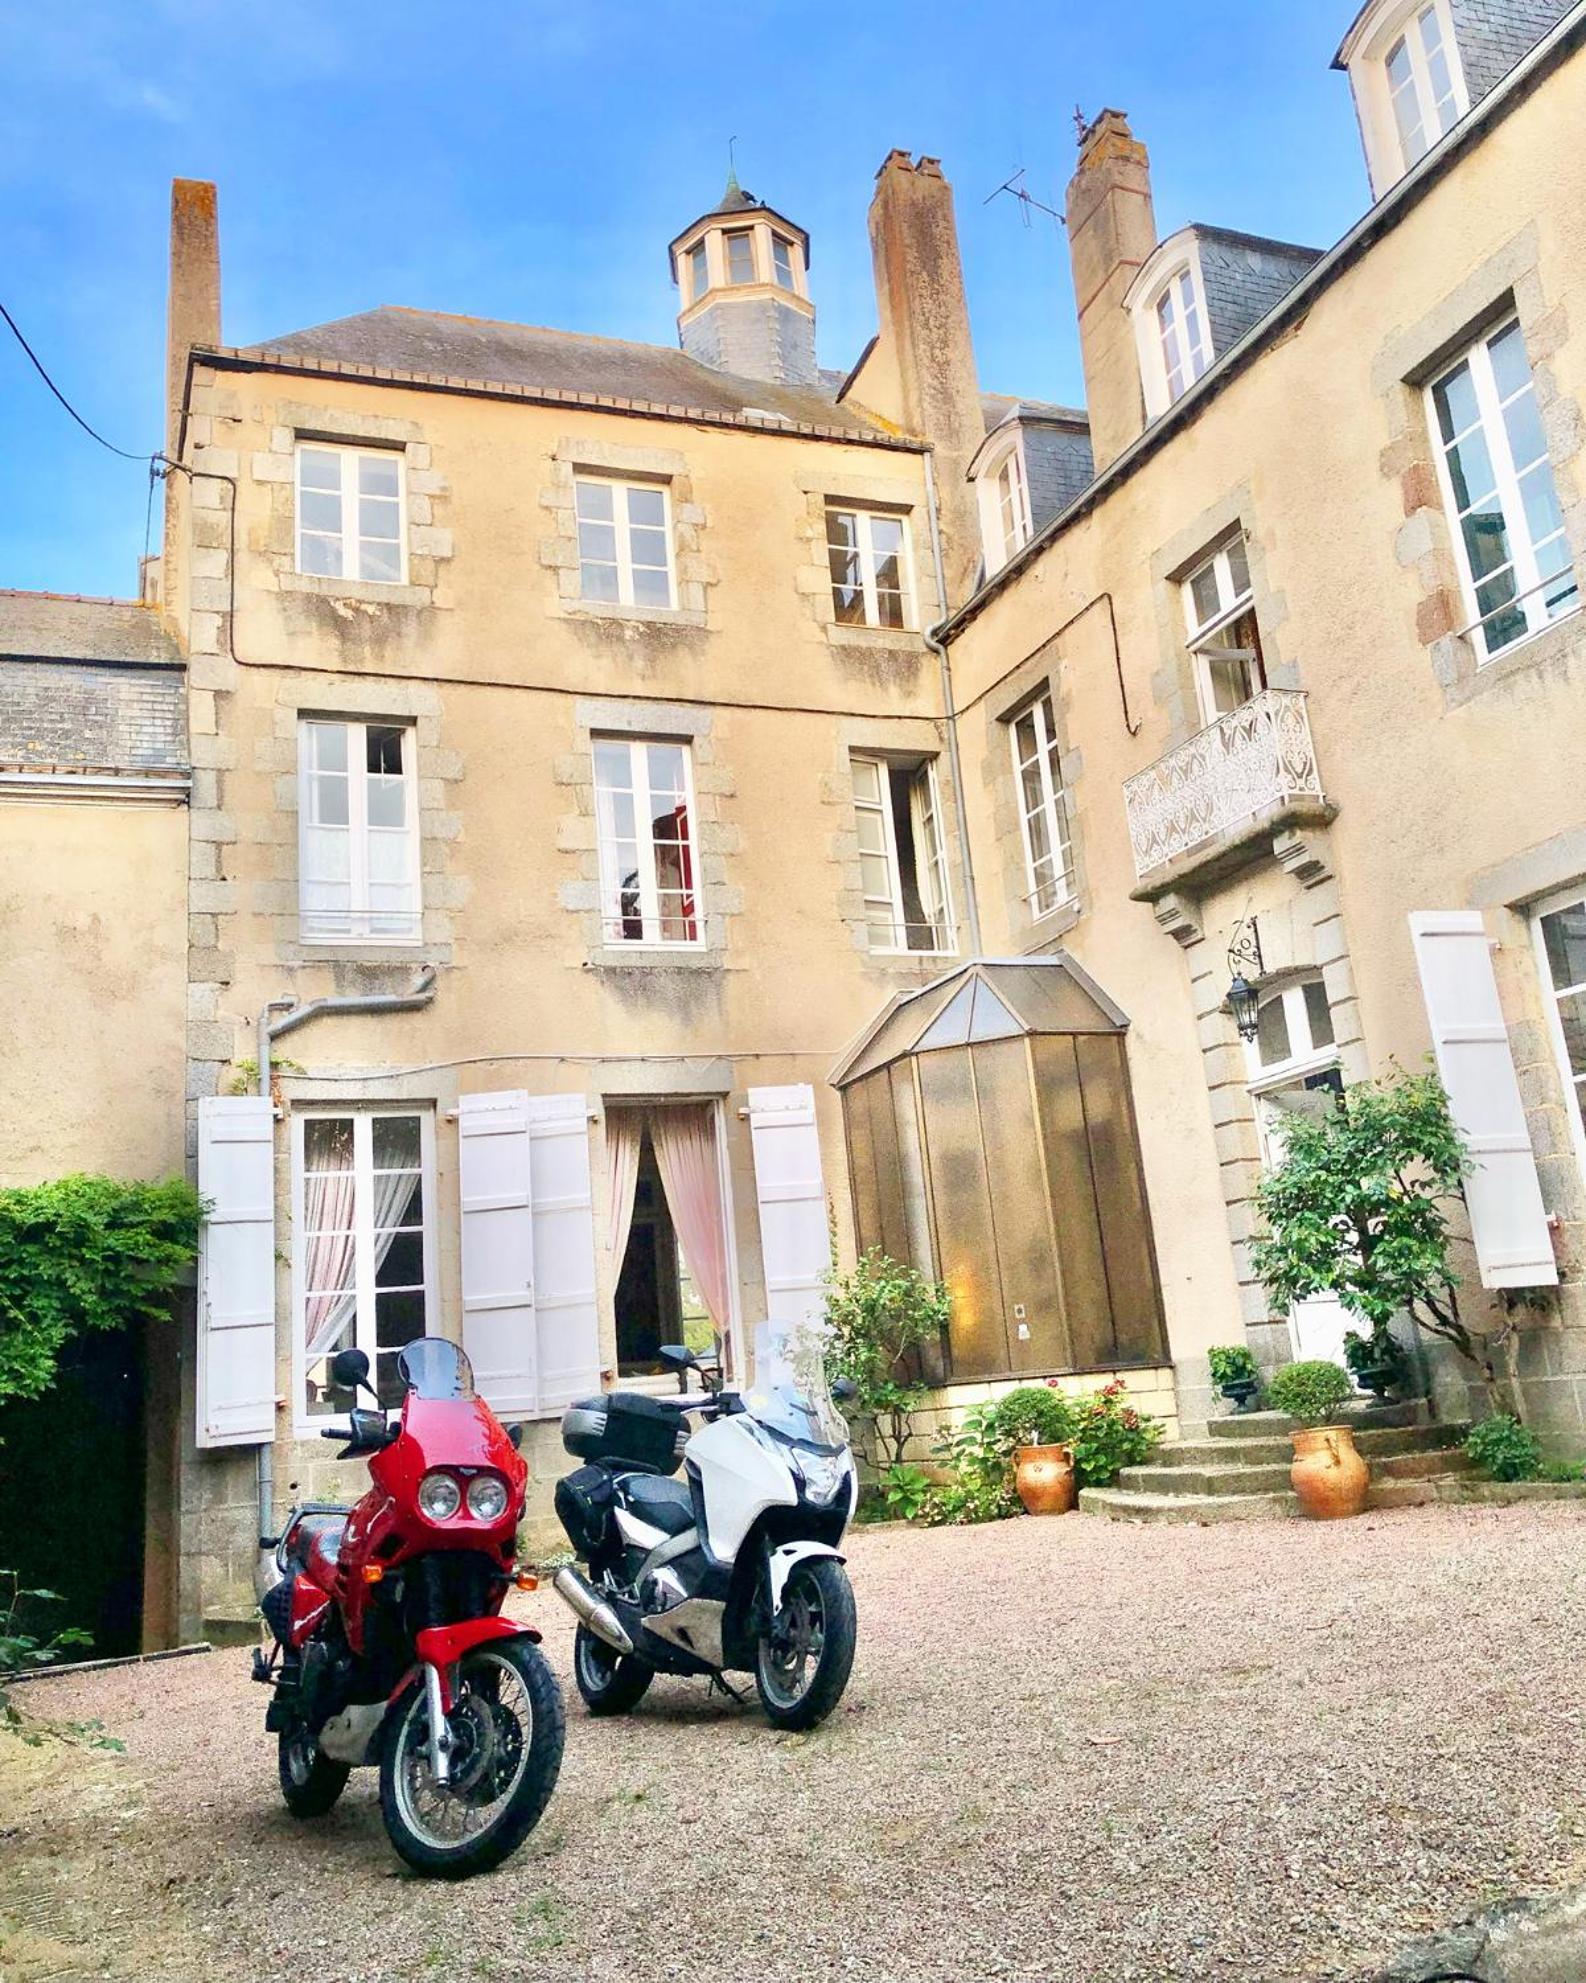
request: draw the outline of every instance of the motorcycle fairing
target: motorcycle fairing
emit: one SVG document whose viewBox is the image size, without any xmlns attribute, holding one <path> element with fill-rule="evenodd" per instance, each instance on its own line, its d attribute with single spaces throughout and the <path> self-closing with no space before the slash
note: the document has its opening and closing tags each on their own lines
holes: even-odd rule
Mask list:
<svg viewBox="0 0 1586 1983">
<path fill-rule="evenodd" d="M 756 1519 L 773 1508 L 797 1506 L 799 1494 L 786 1464 L 762 1447 L 735 1415 L 717 1419 L 701 1427 L 689 1441 L 690 1474 L 697 1470 L 702 1481 L 707 1539 L 711 1555 L 719 1562 L 734 1562 Z"/>
<path fill-rule="evenodd" d="M 784 1544 L 772 1550 L 769 1557 L 770 1605 L 773 1614 L 780 1610 L 787 1580 L 793 1568 L 799 1561 L 815 1557 L 828 1557 L 845 1563 L 846 1557 L 835 1547 L 819 1541 L 799 1540 Z"/>
<path fill-rule="evenodd" d="M 289 1627 L 289 1642 L 296 1649 L 305 1644 L 329 1608 L 332 1595 L 300 1572 L 293 1578 Z"/>
</svg>

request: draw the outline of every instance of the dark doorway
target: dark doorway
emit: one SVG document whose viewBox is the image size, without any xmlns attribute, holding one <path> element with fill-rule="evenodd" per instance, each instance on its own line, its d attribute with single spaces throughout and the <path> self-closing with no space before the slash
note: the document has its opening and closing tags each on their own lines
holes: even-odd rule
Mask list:
<svg viewBox="0 0 1586 1983">
<path fill-rule="evenodd" d="M 86 1333 L 65 1346 L 54 1386 L 40 1400 L 11 1400 L 0 1408 L 0 1565 L 18 1571 L 22 1586 L 57 1591 L 65 1602 L 41 1607 L 26 1620 L 26 1629 L 48 1633 L 70 1624 L 94 1635 L 81 1657 L 113 1657 L 141 1650 L 145 1487 L 145 1372 L 142 1334 L 121 1330 Z"/>
<path fill-rule="evenodd" d="M 618 1376 L 659 1375 L 658 1347 L 667 1343 L 684 1343 L 698 1351 L 711 1351 L 715 1342 L 710 1317 L 690 1278 L 666 1197 L 648 1129 L 642 1135 L 632 1223 L 615 1294 Z"/>
</svg>

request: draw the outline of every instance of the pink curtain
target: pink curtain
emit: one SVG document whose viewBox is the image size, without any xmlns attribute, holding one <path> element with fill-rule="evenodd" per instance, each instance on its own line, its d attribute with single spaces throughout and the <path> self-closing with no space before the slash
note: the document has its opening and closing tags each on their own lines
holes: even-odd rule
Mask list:
<svg viewBox="0 0 1586 1983">
<path fill-rule="evenodd" d="M 613 1289 L 620 1274 L 631 1229 L 644 1122 L 640 1110 L 609 1107 L 604 1114 L 609 1183 L 607 1244 L 611 1260 Z"/>
<path fill-rule="evenodd" d="M 666 1198 L 688 1267 L 715 1325 L 719 1337 L 726 1341 L 731 1304 L 726 1231 L 713 1111 L 709 1104 L 690 1104 L 655 1108 L 649 1116 L 648 1125 Z"/>
<path fill-rule="evenodd" d="M 355 1309 L 354 1265 L 356 1241 L 353 1225 L 355 1174 L 351 1169 L 310 1175 L 305 1188 L 305 1224 L 310 1233 L 306 1265 L 307 1286 L 318 1291 L 307 1295 L 305 1319 L 306 1358 L 311 1363 L 337 1346 L 344 1328 Z M 412 1170 L 376 1174 L 373 1185 L 373 1207 L 375 1270 L 384 1260 L 420 1181 Z"/>
</svg>

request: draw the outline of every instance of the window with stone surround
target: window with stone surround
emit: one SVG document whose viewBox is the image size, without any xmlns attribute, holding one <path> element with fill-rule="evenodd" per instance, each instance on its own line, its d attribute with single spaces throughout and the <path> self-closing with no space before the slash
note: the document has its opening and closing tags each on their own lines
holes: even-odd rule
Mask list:
<svg viewBox="0 0 1586 1983">
<path fill-rule="evenodd" d="M 855 752 L 850 760 L 865 916 L 871 950 L 882 954 L 914 951 L 951 953 L 956 950 L 939 794 L 933 757 L 906 764 Z"/>
<path fill-rule="evenodd" d="M 827 542 L 834 615 L 838 625 L 902 629 L 913 626 L 913 579 L 911 553 L 906 518 L 900 514 L 828 504 L 826 508 Z"/>
<path fill-rule="evenodd" d="M 1451 516 L 1467 616 L 1479 661 L 1492 659 L 1579 607 L 1580 599 L 1523 336 L 1518 321 L 1512 318 L 1480 337 L 1428 387 L 1442 490 Z"/>
<path fill-rule="evenodd" d="M 691 752 L 682 741 L 606 736 L 593 738 L 603 938 L 607 943 L 694 948 L 701 942 L 701 920 L 697 895 Z"/>
<path fill-rule="evenodd" d="M 1586 887 L 1577 885 L 1539 904 L 1532 917 L 1543 981 L 1549 993 L 1549 1026 L 1566 1094 L 1573 1144 L 1586 1174 Z"/>
<path fill-rule="evenodd" d="M 300 441 L 296 450 L 297 571 L 306 575 L 398 584 L 405 582 L 406 562 L 402 452 L 394 449 L 365 449 Z"/>
<path fill-rule="evenodd" d="M 418 941 L 421 923 L 416 754 L 411 725 L 311 718 L 299 722 L 299 806 L 300 828 L 299 913 L 301 938 L 308 942 L 396 944 Z"/>
<path fill-rule="evenodd" d="M 1057 729 L 1050 693 L 1043 693 L 1008 723 L 1020 816 L 1026 883 L 1025 904 L 1033 921 L 1045 917 L 1073 900 L 1074 892 L 1067 805 L 1060 774 Z"/>
<path fill-rule="evenodd" d="M 580 475 L 575 482 L 575 496 L 580 569 L 580 595 L 584 600 L 642 607 L 671 608 L 675 600 L 668 491 L 664 483 L 627 481 Z"/>
<path fill-rule="evenodd" d="M 427 1111 L 293 1109 L 292 1116 L 294 1340 L 298 1424 L 307 1430 L 326 1417 L 345 1414 L 352 1400 L 330 1383 L 328 1361 L 340 1348 L 361 1347 L 370 1359 L 379 1400 L 387 1408 L 400 1403 L 404 1388 L 397 1369 L 397 1353 L 427 1332 L 436 1312 L 435 1287 L 433 1116 Z"/>
<path fill-rule="evenodd" d="M 1202 717 L 1208 724 L 1246 703 L 1267 686 L 1245 537 L 1240 530 L 1204 558 L 1181 581 L 1188 642 L 1194 664 Z"/>
</svg>

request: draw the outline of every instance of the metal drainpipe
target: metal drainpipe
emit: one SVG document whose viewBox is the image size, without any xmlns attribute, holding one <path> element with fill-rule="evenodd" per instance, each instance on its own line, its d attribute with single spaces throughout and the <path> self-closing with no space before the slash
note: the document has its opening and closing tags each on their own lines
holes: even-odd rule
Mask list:
<svg viewBox="0 0 1586 1983">
<path fill-rule="evenodd" d="M 948 743 L 949 771 L 953 788 L 971 957 L 979 957 L 982 945 L 978 902 L 964 799 L 964 787 L 948 651 L 937 635 L 949 616 L 939 523 L 938 500 L 933 454 L 927 450 L 924 459 L 931 548 L 941 620 L 923 633 L 927 645 L 938 657 Z"/>
<path fill-rule="evenodd" d="M 272 1041 L 323 1014 L 380 1013 L 424 1009 L 434 1000 L 438 973 L 433 965 L 425 964 L 409 993 L 327 996 L 299 1005 L 291 995 L 270 1000 L 262 1007 L 257 1024 L 258 1093 L 266 1098 L 270 1095 Z M 273 1443 L 265 1440 L 257 1449 L 257 1523 L 260 1550 L 273 1543 Z"/>
</svg>

